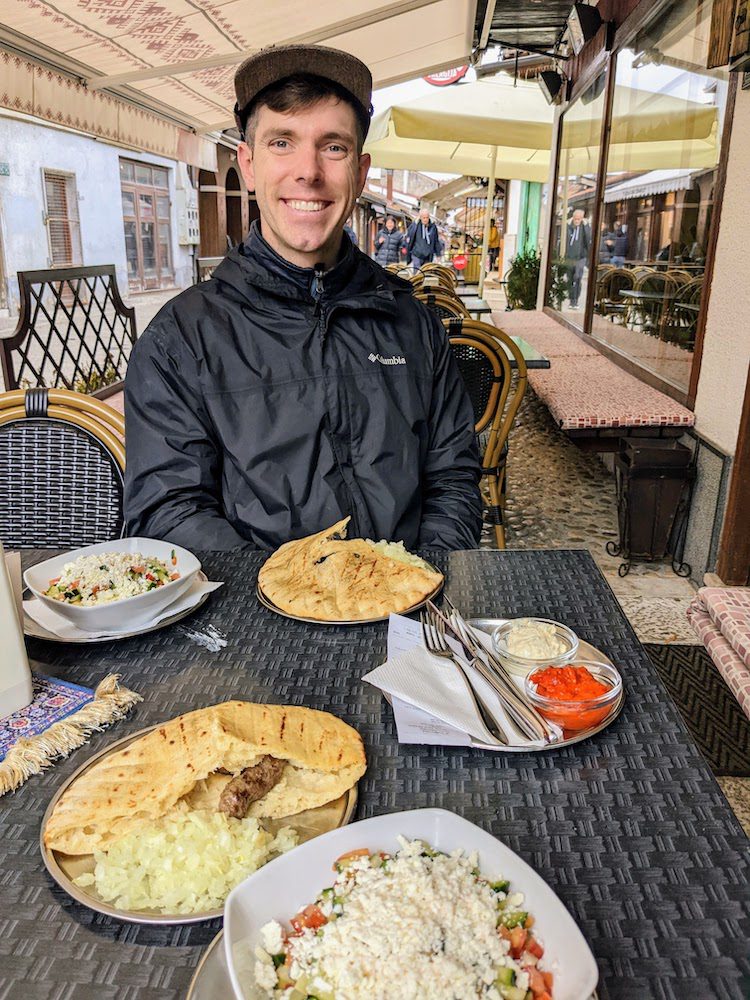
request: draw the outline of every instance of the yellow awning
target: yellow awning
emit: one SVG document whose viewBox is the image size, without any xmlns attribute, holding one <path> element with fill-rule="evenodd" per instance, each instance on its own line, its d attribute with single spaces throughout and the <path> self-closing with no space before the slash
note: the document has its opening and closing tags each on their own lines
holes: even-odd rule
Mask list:
<svg viewBox="0 0 750 1000">
<path fill-rule="evenodd" d="M 365 149 L 373 156 L 373 165 L 382 168 L 431 170 L 486 177 L 494 146 L 497 142 L 496 176 L 511 179 L 547 181 L 552 137 L 552 109 L 546 104 L 537 83 L 513 83 L 505 80 L 482 80 L 467 84 L 460 84 L 388 109 L 373 120 Z M 717 156 L 717 112 L 714 107 L 627 88 L 617 88 L 609 161 L 609 171 L 669 168 L 696 168 L 715 165 Z M 591 107 L 578 102 L 566 113 L 561 168 L 565 162 L 568 175 L 594 172 L 598 163 L 601 119 L 589 120 Z"/>
</svg>

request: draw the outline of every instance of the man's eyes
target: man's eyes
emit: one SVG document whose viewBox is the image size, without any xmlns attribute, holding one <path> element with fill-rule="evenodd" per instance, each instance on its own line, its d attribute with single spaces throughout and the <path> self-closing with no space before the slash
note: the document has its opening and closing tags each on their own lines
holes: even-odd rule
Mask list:
<svg viewBox="0 0 750 1000">
<path fill-rule="evenodd" d="M 328 143 L 323 149 L 324 152 L 337 156 L 346 156 L 349 148 L 338 143 Z M 286 151 L 292 147 L 288 139 L 277 138 L 270 141 L 269 146 L 273 148 Z"/>
</svg>

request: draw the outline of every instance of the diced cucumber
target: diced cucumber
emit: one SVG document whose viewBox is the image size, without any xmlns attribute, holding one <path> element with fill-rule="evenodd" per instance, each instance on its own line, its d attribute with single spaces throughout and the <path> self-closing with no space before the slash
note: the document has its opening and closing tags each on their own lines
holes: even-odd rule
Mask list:
<svg viewBox="0 0 750 1000">
<path fill-rule="evenodd" d="M 514 970 L 509 967 L 504 967 L 499 969 L 495 984 L 499 987 L 506 986 L 511 986 L 515 985 L 516 974 Z"/>
<path fill-rule="evenodd" d="M 492 889 L 496 892 L 501 892 L 508 893 L 510 886 L 509 880 L 500 880 L 498 881 L 489 883 L 491 889 Z"/>
<path fill-rule="evenodd" d="M 511 929 L 517 926 L 523 926 L 528 918 L 528 912 L 524 911 L 515 911 L 501 916 L 500 921 L 507 929 Z"/>
<path fill-rule="evenodd" d="M 526 1000 L 527 991 L 512 984 L 511 986 L 500 986 L 499 991 L 504 1000 Z"/>
</svg>

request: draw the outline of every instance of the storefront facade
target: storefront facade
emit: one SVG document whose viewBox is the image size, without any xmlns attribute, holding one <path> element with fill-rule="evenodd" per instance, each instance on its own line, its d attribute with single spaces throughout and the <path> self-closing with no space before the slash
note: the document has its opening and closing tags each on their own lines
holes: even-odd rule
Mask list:
<svg viewBox="0 0 750 1000">
<path fill-rule="evenodd" d="M 739 88 L 737 75 L 716 61 L 716 36 L 726 12 L 719 0 L 616 1 L 598 4 L 605 24 L 579 55 L 568 62 L 569 98 L 556 114 L 554 166 L 551 175 L 540 306 L 615 363 L 694 410 L 697 422 L 688 442 L 695 451 L 698 474 L 691 507 L 685 555 L 698 582 L 706 571 L 724 572 L 724 582 L 745 583 L 750 569 L 750 551 L 737 560 L 743 542 L 733 524 L 738 524 L 731 486 L 750 477 L 737 446 L 742 444 L 750 338 L 727 318 L 729 302 L 750 304 L 737 252 L 741 217 L 729 213 L 722 193 L 747 180 L 744 141 L 750 116 L 750 93 Z"/>
</svg>

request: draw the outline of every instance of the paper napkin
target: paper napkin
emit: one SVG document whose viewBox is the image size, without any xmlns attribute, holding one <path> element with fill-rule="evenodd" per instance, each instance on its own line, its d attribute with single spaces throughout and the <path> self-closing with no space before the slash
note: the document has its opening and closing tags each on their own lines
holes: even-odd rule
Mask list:
<svg viewBox="0 0 750 1000">
<path fill-rule="evenodd" d="M 212 582 L 196 578 L 189 589 L 152 619 L 135 629 L 127 628 L 117 631 L 102 631 L 96 632 L 82 629 L 74 625 L 56 613 L 36 597 L 23 601 L 23 609 L 26 614 L 45 629 L 62 639 L 70 640 L 115 637 L 131 631 L 140 632 L 152 627 L 165 619 L 194 607 L 203 596 L 223 586 L 223 582 Z"/>
<path fill-rule="evenodd" d="M 389 619 L 388 656 L 386 663 L 367 674 L 363 679 L 386 693 L 392 705 L 400 742 L 452 746 L 478 746 L 494 750 L 503 749 L 490 736 L 476 710 L 457 667 L 449 661 L 431 655 L 424 647 L 419 623 L 403 616 L 391 615 Z M 500 700 L 492 688 L 476 670 L 463 660 L 473 687 L 500 722 L 508 738 L 508 745 L 533 749 L 547 745 L 542 741 L 531 741 L 521 737 L 510 723 Z M 453 644 L 454 652 L 461 648 Z"/>
</svg>

